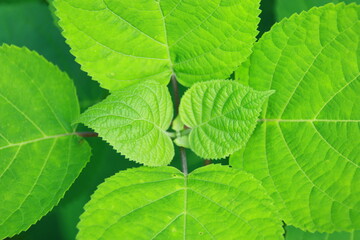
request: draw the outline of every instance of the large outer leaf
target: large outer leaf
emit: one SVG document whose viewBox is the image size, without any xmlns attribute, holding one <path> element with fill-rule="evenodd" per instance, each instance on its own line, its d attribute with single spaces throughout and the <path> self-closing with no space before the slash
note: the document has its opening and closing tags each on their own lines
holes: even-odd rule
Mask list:
<svg viewBox="0 0 360 240">
<path fill-rule="evenodd" d="M 179 111 L 183 123 L 191 129 L 189 137 L 190 148 L 198 155 L 204 158 L 214 159 L 226 157 L 243 147 L 251 135 L 256 125 L 258 117 L 264 102 L 273 92 L 271 91 L 257 91 L 233 81 L 221 80 L 217 80 L 196 84 L 186 92 L 181 102 Z"/>
<path fill-rule="evenodd" d="M 64 0 L 56 0 L 55 4 L 62 28 L 74 55 L 86 71 L 105 88 L 116 89 L 145 80 L 156 80 L 162 83 L 168 83 L 171 75 L 175 74 L 180 82 L 187 86 L 199 81 L 227 78 L 234 70 L 249 55 L 257 33 L 256 28 L 259 21 L 259 0 L 219 0 L 209 1 L 175 0 L 82 0 L 75 1 Z"/>
<path fill-rule="evenodd" d="M 286 17 L 290 17 L 293 13 L 299 13 L 305 10 L 308 10 L 314 6 L 320 6 L 324 5 L 328 3 L 338 3 L 342 2 L 349 3 L 356 2 L 358 5 L 360 2 L 360 0 L 275 0 L 277 1 L 275 9 L 276 13 L 276 16 L 279 21 L 284 18 Z"/>
<path fill-rule="evenodd" d="M 290 226 L 286 226 L 286 240 L 359 240 L 360 238 L 360 231 L 342 232 L 338 232 L 330 234 L 328 233 L 313 233 L 305 232 Z"/>
<path fill-rule="evenodd" d="M 90 150 L 87 143 L 74 134 L 74 128 L 70 124 L 79 114 L 79 108 L 74 87 L 70 79 L 57 68 L 35 53 L 23 48 L 11 47 L 4 45 L 0 49 L 0 112 L 0 239 L 13 235 L 27 228 L 38 220 L 56 205 L 73 182 L 90 157 Z"/>
<path fill-rule="evenodd" d="M 293 17 L 278 24 L 256 44 L 249 63 L 239 70 L 242 82 L 246 82 L 255 89 L 262 90 L 275 89 L 276 93 L 269 100 L 265 111 L 262 112 L 261 122 L 250 139 L 245 149 L 232 158 L 232 165 L 245 169 L 261 179 L 275 201 L 286 223 L 311 231 L 349 231 L 360 226 L 360 86 L 359 69 L 360 7 L 356 5 L 335 5 L 331 4 Z"/>
<path fill-rule="evenodd" d="M 93 195 L 91 201 L 86 205 L 84 213 L 78 226 L 80 231 L 78 236 L 78 240 L 109 239 L 202 239 L 235 239 L 239 240 L 270 239 L 274 240 L 282 239 L 282 223 L 274 215 L 271 201 L 257 180 L 247 173 L 224 166 L 218 165 L 211 165 L 196 170 L 186 177 L 176 169 L 171 167 L 153 168 L 142 167 L 121 172 L 106 180 Z"/>
<path fill-rule="evenodd" d="M 174 149 L 172 141 L 166 132 L 170 125 L 173 115 L 173 108 L 170 94 L 169 93 L 167 87 L 153 81 L 149 81 L 127 87 L 121 90 L 114 91 L 110 96 L 100 103 L 90 108 L 82 114 L 79 120 L 89 127 L 94 129 L 103 139 L 107 141 L 118 151 L 123 154 L 131 160 L 151 166 L 159 166 L 169 164 L 173 158 L 174 154 Z"/>
</svg>

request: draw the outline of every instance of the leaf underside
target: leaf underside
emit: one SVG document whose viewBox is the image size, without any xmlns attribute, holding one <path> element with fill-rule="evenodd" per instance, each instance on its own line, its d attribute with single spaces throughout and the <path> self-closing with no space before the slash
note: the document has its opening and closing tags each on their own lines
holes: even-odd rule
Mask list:
<svg viewBox="0 0 360 240">
<path fill-rule="evenodd" d="M 211 165 L 196 170 L 186 177 L 176 169 L 172 167 L 149 168 L 143 167 L 118 173 L 101 184 L 89 203 L 85 207 L 85 211 L 78 226 L 79 232 L 77 239 L 81 240 L 106 239 L 237 239 L 251 240 L 260 239 L 283 239 L 282 235 L 283 231 L 281 222 L 274 215 L 272 211 L 272 204 L 265 191 L 252 176 L 242 171 L 219 165 Z"/>
<path fill-rule="evenodd" d="M 0 106 L 0 195 L 1 202 L 0 207 L 0 239 L 12 236 L 28 228 L 46 214 L 56 205 L 84 167 L 90 156 L 90 150 L 87 143 L 74 134 L 74 128 L 70 124 L 79 114 L 79 107 L 74 87 L 70 79 L 57 68 L 35 53 L 23 48 L 5 45 L 0 48 Z"/>
<path fill-rule="evenodd" d="M 90 108 L 84 113 L 80 117 L 79 121 L 96 131 L 102 138 L 108 142 L 119 152 L 127 157 L 131 160 L 151 166 L 160 166 L 169 164 L 174 156 L 174 147 L 172 141 L 165 131 L 169 128 L 173 115 L 173 108 L 170 94 L 166 86 L 164 86 L 154 81 L 146 81 L 148 82 L 139 83 L 117 91 L 113 91 L 110 96 L 103 101 Z"/>
<path fill-rule="evenodd" d="M 271 97 L 263 112 L 260 122 L 245 148 L 232 157 L 230 164 L 252 173 L 263 182 L 264 187 L 269 191 L 286 223 L 310 231 L 349 231 L 360 228 L 360 83 L 359 70 L 360 6 L 354 4 L 350 5 L 341 4 L 337 5 L 330 4 L 293 17 L 278 24 L 256 44 L 251 59 L 238 70 L 239 81 L 259 90 L 275 89 L 276 93 Z"/>
<path fill-rule="evenodd" d="M 189 86 L 198 81 L 227 78 L 241 62 L 245 60 L 251 52 L 251 48 L 257 34 L 257 25 L 259 21 L 259 0 L 216 0 L 212 1 L 172 0 L 151 1 L 137 0 L 80 0 L 76 1 L 64 0 L 56 0 L 57 15 L 60 19 L 59 25 L 64 29 L 63 33 L 82 67 L 87 72 L 105 88 L 113 90 L 125 87 L 140 81 L 155 80 L 161 83 L 168 84 L 171 75 L 175 74 L 180 83 Z"/>
<path fill-rule="evenodd" d="M 189 137 L 190 148 L 198 155 L 204 158 L 213 159 L 223 158 L 243 147 L 253 131 L 256 125 L 261 108 L 266 99 L 274 92 L 270 91 L 257 91 L 233 81 L 221 80 L 216 80 L 196 84 L 186 92 L 182 99 L 179 112 L 182 122 L 191 129 Z"/>
</svg>

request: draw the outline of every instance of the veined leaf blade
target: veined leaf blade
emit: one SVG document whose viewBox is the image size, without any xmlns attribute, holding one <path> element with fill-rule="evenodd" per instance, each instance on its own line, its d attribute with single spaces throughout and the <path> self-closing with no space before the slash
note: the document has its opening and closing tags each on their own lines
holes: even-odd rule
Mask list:
<svg viewBox="0 0 360 240">
<path fill-rule="evenodd" d="M 57 9 L 57 15 L 60 19 L 59 25 L 64 29 L 63 33 L 82 67 L 87 72 L 105 88 L 115 90 L 129 85 L 148 80 L 155 80 L 166 85 L 170 80 L 170 76 L 174 74 L 183 85 L 190 86 L 196 82 L 215 79 L 226 79 L 251 52 L 251 48 L 256 39 L 259 10 L 259 0 L 230 0 L 202 1 L 176 0 L 149 1 L 139 0 L 130 1 L 118 0 L 83 0 L 79 1 L 59 0 L 54 2 Z"/>
<path fill-rule="evenodd" d="M 186 177 L 176 169 L 171 167 L 151 168 L 144 167 L 121 172 L 107 179 L 98 189 L 92 197 L 91 201 L 86 206 L 78 227 L 80 231 L 77 239 L 121 239 L 125 238 L 138 239 L 245 239 L 249 240 L 258 239 L 283 239 L 281 223 L 275 216 L 270 199 L 266 194 L 264 190 L 252 176 L 244 172 L 219 165 L 211 165 L 196 170 Z M 218 228 L 225 223 L 229 228 Z"/>
<path fill-rule="evenodd" d="M 251 135 L 257 123 L 257 119 L 261 110 L 264 101 L 274 92 L 270 91 L 257 91 L 233 81 L 221 80 L 216 80 L 196 84 L 185 93 L 180 105 L 180 116 L 184 124 L 191 129 L 189 137 L 190 148 L 198 155 L 204 158 L 214 159 L 223 158 L 243 147 Z"/>
<path fill-rule="evenodd" d="M 56 67 L 51 64 L 37 54 L 26 49 L 4 45 L 0 49 L 0 58 L 2 63 L 0 67 L 0 159 L 0 239 L 10 237 L 28 228 L 46 214 L 58 203 L 85 165 L 90 156 L 90 150 L 88 144 L 74 134 L 75 126 L 71 126 L 71 122 L 79 116 L 79 107 L 74 86 L 69 78 Z"/>
<path fill-rule="evenodd" d="M 172 141 L 165 131 L 169 128 L 173 114 L 173 108 L 170 94 L 166 86 L 164 86 L 154 81 L 146 81 L 148 82 L 139 83 L 117 91 L 113 91 L 110 96 L 103 101 L 90 108 L 81 115 L 79 121 L 98 132 L 101 137 L 108 142 L 119 152 L 127 157 L 131 160 L 151 166 L 157 166 L 166 165 L 170 163 L 174 155 L 174 147 Z"/>
<path fill-rule="evenodd" d="M 231 164 L 250 172 L 260 179 L 273 198 L 286 223 L 305 230 L 322 232 L 349 231 L 360 228 L 360 190 L 357 186 L 360 182 L 359 168 L 360 164 L 360 96 L 359 53 L 358 48 L 360 36 L 360 5 L 328 4 L 282 21 L 274 26 L 256 45 L 248 63 L 239 69 L 241 78 L 239 80 L 258 90 L 275 89 L 276 93 L 271 97 L 261 115 L 260 122 L 245 148 L 231 158 Z"/>
</svg>

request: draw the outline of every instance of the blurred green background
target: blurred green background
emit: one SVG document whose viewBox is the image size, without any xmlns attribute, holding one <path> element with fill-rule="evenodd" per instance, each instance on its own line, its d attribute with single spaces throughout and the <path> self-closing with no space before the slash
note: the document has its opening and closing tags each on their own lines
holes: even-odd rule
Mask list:
<svg viewBox="0 0 360 240">
<path fill-rule="evenodd" d="M 73 79 L 76 86 L 82 111 L 106 97 L 109 92 L 100 88 L 96 81 L 92 81 L 90 77 L 82 71 L 72 56 L 53 15 L 53 8 L 44 0 L 0 0 L 0 44 L 4 43 L 27 47 L 38 52 L 52 62 L 57 65 Z M 10 239 L 35 240 L 74 240 L 77 233 L 76 225 L 83 210 L 83 207 L 95 190 L 97 185 L 101 183 L 108 177 L 121 170 L 138 166 L 115 152 L 110 146 L 99 138 L 87 138 L 93 150 L 93 156 L 84 170 L 57 207 L 28 230 Z M 308 9 L 314 5 L 322 5 L 328 2 L 339 2 L 328 0 L 263 0 L 261 6 L 261 22 L 259 26 L 259 37 L 265 32 L 269 30 L 276 21 L 289 16 L 293 13 Z M 189 166 L 190 171 L 205 164 L 203 160 L 194 155 L 191 151 L 187 151 Z M 328 239 L 326 238 L 309 238 L 314 235 L 306 235 L 295 229 L 291 229 L 291 239 Z M 180 168 L 179 152 L 171 165 Z M 85 127 L 80 126 L 81 130 L 88 131 Z M 186 89 L 181 88 L 181 93 Z M 322 237 L 326 235 L 315 235 Z M 221 162 L 226 163 L 226 159 Z"/>
</svg>

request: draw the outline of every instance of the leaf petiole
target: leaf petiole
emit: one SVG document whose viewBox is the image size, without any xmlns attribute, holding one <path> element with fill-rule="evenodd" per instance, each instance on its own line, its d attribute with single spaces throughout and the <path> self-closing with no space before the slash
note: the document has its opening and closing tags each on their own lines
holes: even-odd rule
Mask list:
<svg viewBox="0 0 360 240">
<path fill-rule="evenodd" d="M 175 106 L 175 112 L 177 115 L 179 111 L 180 99 L 178 85 L 175 74 L 171 76 L 171 81 L 173 89 L 173 95 Z M 181 156 L 182 166 L 182 170 L 185 176 L 188 175 L 188 170 L 187 161 L 186 152 L 185 148 L 181 147 L 179 147 L 180 152 Z"/>
<path fill-rule="evenodd" d="M 98 137 L 98 133 L 94 132 L 76 132 L 75 134 L 81 137 L 86 137 L 84 138 L 89 137 Z"/>
</svg>

